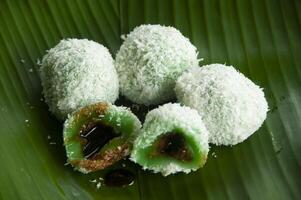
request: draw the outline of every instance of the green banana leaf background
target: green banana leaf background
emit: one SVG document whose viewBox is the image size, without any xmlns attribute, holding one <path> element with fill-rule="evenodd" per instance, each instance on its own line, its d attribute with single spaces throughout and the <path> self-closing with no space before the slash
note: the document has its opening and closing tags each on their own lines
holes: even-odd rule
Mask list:
<svg viewBox="0 0 301 200">
<path fill-rule="evenodd" d="M 0 0 L 0 199 L 8 200 L 21 199 L 37 200 L 82 199 L 120 200 L 151 199 L 159 200 L 174 199 L 182 200 L 197 199 L 247 199 L 266 200 L 301 199 L 301 1 L 295 0 L 112 0 Z M 136 177 L 134 184 L 123 188 L 115 188 L 102 186 L 98 189 L 91 180 L 102 176 L 103 171 L 85 175 L 76 172 L 69 166 L 64 165 L 66 159 L 62 141 L 62 123 L 58 121 L 50 114 L 41 94 L 41 86 L 38 72 L 39 62 L 46 51 L 64 38 L 87 38 L 101 43 L 108 47 L 114 56 L 122 42 L 120 36 L 129 32 L 136 26 L 144 23 L 170 25 L 178 28 L 199 49 L 199 58 L 204 58 L 200 65 L 211 63 L 224 63 L 234 66 L 264 89 L 270 110 L 263 126 L 251 137 L 246 141 L 233 147 L 218 147 L 212 146 L 207 163 L 202 169 L 188 175 L 182 174 L 173 175 L 166 178 L 158 174 L 142 171 L 140 167 L 128 161 L 124 161 L 127 167 L 135 173 Z"/>
</svg>

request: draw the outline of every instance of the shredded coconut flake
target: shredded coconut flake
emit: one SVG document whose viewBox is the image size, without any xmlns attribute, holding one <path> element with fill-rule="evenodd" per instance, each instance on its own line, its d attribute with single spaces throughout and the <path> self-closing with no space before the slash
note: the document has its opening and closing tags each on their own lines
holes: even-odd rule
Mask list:
<svg viewBox="0 0 301 200">
<path fill-rule="evenodd" d="M 101 182 L 99 182 L 96 184 L 96 188 L 99 189 L 101 186 Z"/>
<path fill-rule="evenodd" d="M 39 66 L 41 66 L 42 63 L 40 59 L 37 59 L 36 64 Z"/>
<path fill-rule="evenodd" d="M 217 158 L 217 154 L 214 152 L 211 153 L 212 157 Z"/>
</svg>

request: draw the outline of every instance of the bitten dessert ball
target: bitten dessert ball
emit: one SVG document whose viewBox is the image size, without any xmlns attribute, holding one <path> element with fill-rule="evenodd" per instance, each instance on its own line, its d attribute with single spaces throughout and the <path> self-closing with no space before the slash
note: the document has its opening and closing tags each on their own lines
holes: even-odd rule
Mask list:
<svg viewBox="0 0 301 200">
<path fill-rule="evenodd" d="M 135 28 L 132 32 L 125 36 L 124 41 L 116 56 L 116 67 L 120 83 L 120 90 L 123 95 L 130 100 L 138 104 L 151 105 L 159 104 L 173 99 L 175 96 L 173 89 L 175 85 L 175 81 L 182 72 L 189 67 L 198 65 L 197 53 L 197 49 L 191 44 L 189 40 L 185 37 L 175 28 L 158 25 L 142 25 Z"/>
<path fill-rule="evenodd" d="M 118 97 L 119 86 L 117 73 L 114 67 L 112 57 L 107 48 L 93 41 L 85 39 L 66 39 L 60 41 L 54 48 L 50 49 L 46 55 L 43 58 L 40 70 L 41 79 L 43 88 L 43 92 L 46 102 L 49 106 L 51 112 L 58 118 L 62 120 L 66 118 L 68 114 L 76 110 L 81 107 L 98 102 L 106 102 L 113 103 Z"/>
<path fill-rule="evenodd" d="M 189 106 L 196 109 L 202 117 L 204 123 L 209 132 L 209 142 L 218 145 L 234 145 L 243 141 L 253 134 L 256 130 L 260 128 L 266 117 L 268 109 L 268 105 L 262 89 L 231 66 L 227 66 L 220 64 L 213 64 L 205 66 L 193 68 L 182 74 L 177 81 L 175 90 L 178 100 L 185 105 Z"/>
<path fill-rule="evenodd" d="M 208 132 L 202 121 L 200 116 L 197 111 L 188 107 L 177 104 L 168 103 L 149 112 L 147 115 L 140 134 L 139 133 L 136 140 L 135 140 L 133 149 L 131 155 L 131 160 L 141 165 L 145 169 L 149 169 L 156 173 L 160 172 L 165 176 L 179 172 L 183 172 L 188 173 L 196 170 L 204 165 L 206 161 L 209 149 L 208 140 Z"/>
<path fill-rule="evenodd" d="M 68 160 L 66 161 L 69 163 L 77 170 L 83 173 L 88 173 L 104 169 L 114 164 L 129 155 L 131 151 L 133 142 L 135 139 L 140 129 L 141 124 L 137 117 L 126 107 L 118 107 L 111 104 L 103 103 L 97 103 L 82 108 L 69 115 L 68 119 L 65 121 L 63 133 L 64 139 L 64 143 Z"/>
</svg>

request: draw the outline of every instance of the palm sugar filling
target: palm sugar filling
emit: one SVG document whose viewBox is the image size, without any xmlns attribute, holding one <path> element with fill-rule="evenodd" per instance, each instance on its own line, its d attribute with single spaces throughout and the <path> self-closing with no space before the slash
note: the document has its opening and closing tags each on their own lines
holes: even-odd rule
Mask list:
<svg viewBox="0 0 301 200">
<path fill-rule="evenodd" d="M 176 159 L 180 161 L 191 161 L 193 158 L 191 153 L 188 148 L 186 144 L 186 141 L 182 134 L 181 134 L 174 132 L 169 132 L 159 137 L 156 142 L 156 155 L 161 155 L 171 157 Z"/>
<path fill-rule="evenodd" d="M 98 122 L 98 123 L 86 126 L 86 128 L 81 131 L 80 136 L 83 141 L 83 149 L 82 149 L 84 157 L 87 159 L 93 159 L 98 153 L 104 145 L 114 138 L 120 136 L 114 131 L 113 127 L 106 125 L 102 123 Z"/>
</svg>

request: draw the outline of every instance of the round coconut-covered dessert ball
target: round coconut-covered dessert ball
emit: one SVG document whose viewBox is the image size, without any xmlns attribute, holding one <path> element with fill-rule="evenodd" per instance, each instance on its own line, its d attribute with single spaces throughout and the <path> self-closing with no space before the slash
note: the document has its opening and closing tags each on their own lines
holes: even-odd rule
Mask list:
<svg viewBox="0 0 301 200">
<path fill-rule="evenodd" d="M 118 78 L 112 57 L 107 48 L 93 41 L 85 39 L 66 39 L 61 41 L 44 56 L 41 64 L 40 73 L 43 88 L 43 92 L 46 102 L 49 106 L 50 111 L 58 118 L 62 120 L 66 118 L 68 113 L 70 113 L 81 107 L 98 102 L 108 102 L 113 103 L 118 98 L 119 90 Z"/>
<path fill-rule="evenodd" d="M 182 72 L 189 67 L 198 65 L 197 50 L 190 42 L 187 38 L 182 35 L 178 30 L 172 27 L 157 25 L 141 25 L 125 36 L 124 41 L 116 56 L 116 67 L 120 83 L 120 92 L 127 98 L 135 103 L 147 105 L 153 105 L 163 103 L 175 98 L 175 95 L 173 89 L 175 85 L 175 81 Z"/>
<path fill-rule="evenodd" d="M 209 132 L 209 142 L 218 145 L 234 145 L 243 141 L 253 134 L 256 130 L 260 128 L 267 115 L 268 105 L 262 89 L 231 66 L 227 66 L 220 64 L 213 64 L 200 67 L 192 68 L 182 74 L 177 81 L 175 89 L 176 94 L 179 101 L 184 104 L 199 111 L 205 125 Z"/>
<path fill-rule="evenodd" d="M 65 147 L 68 160 L 67 161 L 77 170 L 83 173 L 87 173 L 107 168 L 130 154 L 133 142 L 135 139 L 141 127 L 141 124 L 137 117 L 127 108 L 123 107 L 119 107 L 106 103 L 97 103 L 82 108 L 69 115 L 68 119 L 65 121 L 63 133 Z"/>
<path fill-rule="evenodd" d="M 177 104 L 168 103 L 149 112 L 147 115 L 141 131 L 134 143 L 134 146 L 131 155 L 131 160 L 141 165 L 145 169 L 149 169 L 156 173 L 160 172 L 165 176 L 179 172 L 183 172 L 188 173 L 196 170 L 204 165 L 206 161 L 209 149 L 208 142 L 208 132 L 202 121 L 200 116 L 197 111 L 188 107 Z"/>
</svg>

